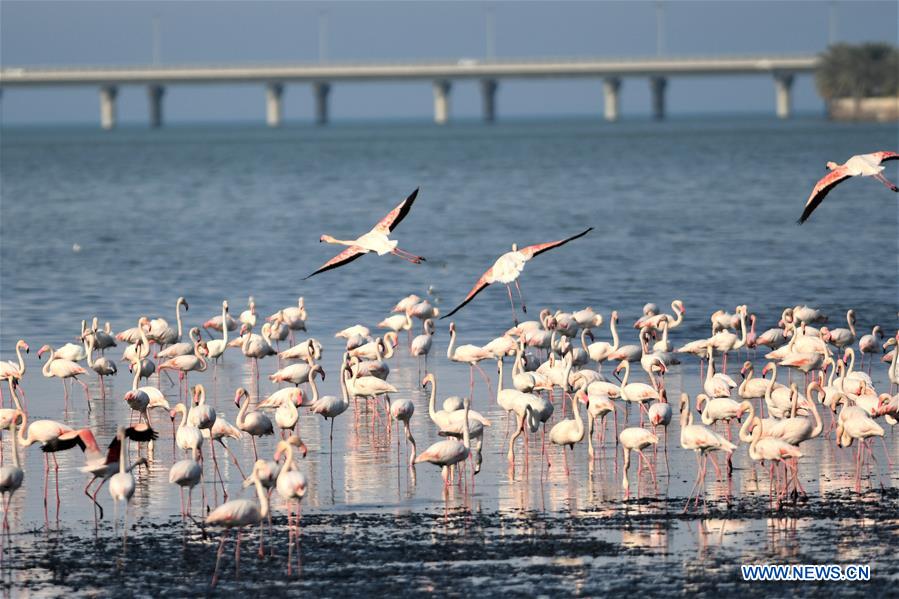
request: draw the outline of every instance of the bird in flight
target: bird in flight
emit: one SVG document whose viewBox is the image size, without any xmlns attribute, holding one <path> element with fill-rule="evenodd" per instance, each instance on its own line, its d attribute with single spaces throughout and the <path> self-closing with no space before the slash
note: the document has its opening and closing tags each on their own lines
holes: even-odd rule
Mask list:
<svg viewBox="0 0 899 599">
<path fill-rule="evenodd" d="M 392 254 L 416 264 L 426 261 L 424 257 L 414 255 L 398 248 L 396 240 L 390 240 L 389 235 L 409 213 L 420 189 L 416 188 L 410 195 L 384 217 L 368 232 L 354 240 L 340 240 L 326 234 L 320 237 L 320 242 L 349 246 L 304 279 L 308 279 L 320 273 L 340 267 L 352 261 L 369 252 L 375 252 L 379 255 Z"/>
<path fill-rule="evenodd" d="M 881 163 L 893 160 L 899 160 L 899 153 L 887 151 L 881 151 L 873 153 L 853 156 L 841 165 L 834 162 L 827 162 L 826 167 L 830 172 L 817 182 L 806 204 L 802 214 L 798 220 L 799 225 L 804 223 L 832 189 L 841 182 L 853 176 L 872 176 L 894 192 L 899 192 L 899 188 L 881 174 L 885 167 Z"/>
<path fill-rule="evenodd" d="M 475 296 L 492 283 L 498 282 L 506 284 L 513 315 L 513 321 L 518 325 L 510 284 L 514 282 L 521 302 L 522 310 L 526 314 L 526 305 L 518 282 L 518 278 L 529 260 L 542 253 L 565 244 L 589 233 L 594 228 L 590 227 L 580 233 L 565 239 L 541 244 L 530 245 L 519 250 L 516 243 L 512 245 L 512 250 L 499 257 L 493 265 L 480 278 L 462 302 L 450 312 L 440 319 L 446 318 L 451 316 L 471 301 Z"/>
</svg>

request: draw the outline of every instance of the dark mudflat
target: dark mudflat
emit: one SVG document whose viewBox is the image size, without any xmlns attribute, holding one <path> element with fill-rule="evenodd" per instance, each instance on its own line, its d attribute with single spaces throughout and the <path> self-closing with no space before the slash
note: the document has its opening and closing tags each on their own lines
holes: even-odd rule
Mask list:
<svg viewBox="0 0 899 599">
<path fill-rule="evenodd" d="M 266 545 L 266 558 L 258 558 L 258 530 L 243 536 L 239 578 L 235 576 L 233 533 L 225 549 L 220 580 L 214 592 L 210 587 L 220 533 L 175 519 L 167 522 L 141 521 L 131 527 L 124 557 L 121 539 L 107 526 L 96 535 L 75 532 L 92 528 L 86 523 L 59 531 L 28 531 L 11 535 L 2 559 L 3 585 L 8 592 L 76 593 L 91 596 L 177 596 L 244 591 L 256 594 L 325 596 L 410 595 L 432 591 L 454 595 L 660 595 L 683 594 L 709 596 L 734 595 L 817 596 L 825 592 L 872 597 L 893 595 L 899 578 L 899 563 L 895 558 L 899 490 L 890 489 L 857 495 L 843 491 L 772 509 L 767 497 L 750 497 L 707 505 L 707 509 L 682 513 L 684 499 L 638 500 L 616 505 L 598 505 L 572 516 L 531 512 L 478 513 L 463 509 L 418 513 L 310 513 L 303 515 L 299 559 L 292 554 L 293 572 L 287 576 L 288 533 L 284 517 L 274 519 L 274 545 Z M 815 582 L 749 583 L 741 580 L 739 565 L 745 563 L 831 563 L 871 564 L 871 582 Z"/>
</svg>

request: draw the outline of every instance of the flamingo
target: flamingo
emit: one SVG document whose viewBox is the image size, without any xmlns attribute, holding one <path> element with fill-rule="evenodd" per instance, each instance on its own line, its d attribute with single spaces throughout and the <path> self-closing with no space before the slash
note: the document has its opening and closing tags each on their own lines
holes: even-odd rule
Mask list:
<svg viewBox="0 0 899 599">
<path fill-rule="evenodd" d="M 285 454 L 285 461 L 278 474 L 276 481 L 276 489 L 279 495 L 288 506 L 289 541 L 299 538 L 299 522 L 301 502 L 307 492 L 308 486 L 306 478 L 296 467 L 293 457 L 293 447 L 302 447 L 305 457 L 305 446 L 297 436 L 291 436 L 287 441 L 283 440 L 278 443 L 274 457 L 275 461 L 280 460 L 281 456 Z M 291 522 L 292 511 L 291 506 L 294 502 L 296 506 L 296 518 Z"/>
<path fill-rule="evenodd" d="M 201 372 L 206 371 L 208 364 L 204 357 L 207 352 L 205 343 L 198 338 L 194 339 L 193 352 L 187 355 L 182 355 L 171 358 L 160 364 L 157 368 L 158 373 L 164 370 L 177 370 L 179 373 L 179 380 L 184 382 L 185 387 L 187 374 L 192 371 Z M 179 386 L 179 394 L 181 393 L 180 384 Z"/>
<path fill-rule="evenodd" d="M 383 329 L 388 329 L 395 333 L 399 333 L 399 331 L 410 330 L 412 326 L 412 322 L 408 313 L 390 315 L 377 324 L 378 328 Z"/>
<path fill-rule="evenodd" d="M 411 453 L 409 459 L 409 467 L 413 466 L 415 462 L 416 450 L 415 440 L 411 432 L 410 422 L 413 415 L 415 407 L 413 402 L 408 398 L 400 398 L 392 401 L 390 405 L 390 415 L 396 421 L 402 421 L 407 441 L 412 447 Z M 399 453 L 399 437 L 397 440 Z"/>
<path fill-rule="evenodd" d="M 238 320 L 242 325 L 246 325 L 250 331 L 255 328 L 257 321 L 256 305 L 253 296 L 248 297 L 248 308 L 240 313 Z"/>
<path fill-rule="evenodd" d="M 85 369 L 72 361 L 60 358 L 56 354 L 52 347 L 48 345 L 43 345 L 37 353 L 39 359 L 44 352 L 48 352 L 49 356 L 48 360 L 44 365 L 42 369 L 43 376 L 47 378 L 59 378 L 63 381 L 66 406 L 68 405 L 68 389 L 65 383 L 65 379 L 70 378 L 80 384 L 84 390 L 89 413 L 91 410 L 91 400 L 89 390 L 87 384 L 77 378 L 77 377 L 86 373 Z"/>
<path fill-rule="evenodd" d="M 168 360 L 182 356 L 188 356 L 194 352 L 195 343 L 201 339 L 200 334 L 200 329 L 197 327 L 193 327 L 187 332 L 187 336 L 190 341 L 181 341 L 172 344 L 162 350 L 156 352 L 156 359 L 161 360 Z"/>
<path fill-rule="evenodd" d="M 223 339 L 212 339 L 206 343 L 207 353 L 207 357 L 213 359 L 217 363 L 219 358 L 222 357 L 228 346 L 228 331 L 237 329 L 237 322 L 233 320 L 233 328 L 230 321 L 227 326 L 222 328 Z M 228 314 L 229 307 L 227 300 L 222 301 L 222 314 L 221 318 L 224 323 Z"/>
<path fill-rule="evenodd" d="M 258 459 L 254 465 L 253 473 L 249 479 L 255 486 L 258 502 L 245 499 L 238 499 L 229 501 L 219 506 L 206 517 L 206 525 L 225 528 L 218 549 L 215 569 L 211 585 L 214 589 L 217 584 L 220 561 L 223 553 L 224 545 L 231 528 L 237 528 L 237 541 L 235 551 L 235 561 L 239 568 L 240 544 L 240 534 L 243 527 L 261 524 L 267 517 L 269 513 L 269 505 L 268 496 L 259 477 L 267 467 L 266 462 Z"/>
<path fill-rule="evenodd" d="M 191 512 L 192 498 L 192 489 L 201 481 L 202 475 L 202 468 L 198 462 L 191 458 L 176 461 L 169 470 L 169 483 L 179 485 L 179 497 L 181 501 L 181 512 L 182 518 L 186 516 L 189 517 Z M 187 509 L 185 509 L 183 492 L 185 487 L 188 489 L 188 498 Z"/>
<path fill-rule="evenodd" d="M 881 328 L 879 325 L 873 327 L 871 334 L 862 336 L 858 343 L 859 351 L 862 355 L 863 359 L 865 355 L 872 354 L 877 354 L 882 353 L 882 347 L 880 341 L 883 337 L 883 333 Z M 870 364 L 871 360 L 869 357 L 869 366 L 868 370 L 870 371 Z"/>
<path fill-rule="evenodd" d="M 784 464 L 785 474 L 783 491 L 779 493 L 779 498 L 785 497 L 788 491 L 787 460 L 792 460 L 791 470 L 794 478 L 798 483 L 797 459 L 803 455 L 799 448 L 782 440 L 770 437 L 764 437 L 762 420 L 756 416 L 753 421 L 755 425 L 752 432 L 752 439 L 749 449 L 749 454 L 752 459 L 758 461 L 768 461 L 770 465 L 770 475 L 772 490 L 774 485 L 774 476 L 775 462 L 780 462 Z"/>
<path fill-rule="evenodd" d="M 308 361 L 310 358 L 316 360 L 321 358 L 322 347 L 320 342 L 314 338 L 310 338 L 278 353 L 279 359 L 298 359 Z"/>
<path fill-rule="evenodd" d="M 600 443 L 604 442 L 605 428 L 605 417 L 610 413 L 615 413 L 615 434 L 616 442 L 618 437 L 617 424 L 617 414 L 616 409 L 611 399 L 607 394 L 591 392 L 592 383 L 587 385 L 585 390 L 581 393 L 582 402 L 586 399 L 587 403 L 588 425 L 587 435 L 588 443 L 588 454 L 592 461 L 595 454 L 592 438 L 596 419 L 600 418 Z"/>
<path fill-rule="evenodd" d="M 306 331 L 306 324 L 307 314 L 303 297 L 298 298 L 297 306 L 289 306 L 282 309 L 270 316 L 267 320 L 274 322 L 278 321 L 288 328 L 291 341 L 293 343 L 293 335 L 295 331 Z"/>
<path fill-rule="evenodd" d="M 488 389 L 488 394 L 492 394 L 489 381 L 486 374 L 477 363 L 483 360 L 490 359 L 493 357 L 491 352 L 475 345 L 469 344 L 455 346 L 456 338 L 456 327 L 454 322 L 450 322 L 449 331 L 451 336 L 447 351 L 447 358 L 458 363 L 467 363 L 470 367 L 470 397 L 473 392 L 474 379 L 473 376 L 474 368 L 477 368 L 483 377 Z"/>
<path fill-rule="evenodd" d="M 258 378 L 258 360 L 268 356 L 277 355 L 277 351 L 273 348 L 269 334 L 271 323 L 264 323 L 261 329 L 261 336 L 250 332 L 249 328 L 245 324 L 241 329 L 242 339 L 240 342 L 240 348 L 245 357 L 253 359 L 253 368 Z"/>
<path fill-rule="evenodd" d="M 517 280 L 529 260 L 542 253 L 584 236 L 591 231 L 593 227 L 590 227 L 580 233 L 561 240 L 527 246 L 519 250 L 517 244 L 513 243 L 511 251 L 500 256 L 493 265 L 480 278 L 462 302 L 441 319 L 449 317 L 473 300 L 475 296 L 492 283 L 499 282 L 506 285 L 512 309 L 514 325 L 518 325 L 510 284 L 514 282 L 520 298 L 523 313 L 527 312 L 524 298 Z"/>
<path fill-rule="evenodd" d="M 628 473 L 630 461 L 630 452 L 633 451 L 637 453 L 652 475 L 654 485 L 656 481 L 654 470 L 652 465 L 643 453 L 643 450 L 650 445 L 656 445 L 659 440 L 657 436 L 651 432 L 640 427 L 630 427 L 622 430 L 619 436 L 619 440 L 624 454 L 624 465 L 623 472 L 622 487 L 625 491 L 625 499 L 629 498 L 629 488 Z"/>
<path fill-rule="evenodd" d="M 132 466 L 127 465 L 127 451 L 120 451 L 118 472 L 110 478 L 108 488 L 117 512 L 119 501 L 125 504 L 123 510 L 123 541 L 127 543 L 127 526 L 128 506 L 135 491 L 136 487 L 136 482 L 134 477 L 131 473 Z M 120 426 L 118 430 L 117 437 L 120 443 L 124 445 L 125 433 L 125 427 Z M 117 527 L 118 521 L 116 513 L 115 521 Z"/>
<path fill-rule="evenodd" d="M 821 337 L 827 342 L 842 350 L 846 347 L 854 344 L 857 338 L 857 335 L 855 327 L 856 321 L 855 311 L 851 309 L 847 311 L 847 320 L 848 328 L 841 328 L 829 329 L 825 327 L 821 327 Z"/>
<path fill-rule="evenodd" d="M 432 319 L 427 319 L 423 321 L 423 334 L 416 336 L 412 341 L 410 345 L 410 355 L 417 357 L 425 357 L 425 366 L 427 369 L 427 361 L 432 345 L 433 336 L 435 333 L 435 326 Z"/>
<path fill-rule="evenodd" d="M 342 394 L 339 398 L 335 396 L 324 396 L 315 400 L 311 405 L 311 412 L 320 415 L 327 420 L 330 420 L 330 431 L 329 438 L 331 446 L 331 453 L 333 456 L 333 429 L 334 419 L 346 411 L 349 406 L 349 401 L 347 385 L 347 379 L 350 374 L 349 370 L 344 367 L 341 368 L 340 382 Z M 314 381 L 312 387 L 315 392 Z"/>
<path fill-rule="evenodd" d="M 588 329 L 584 329 L 581 336 L 582 346 L 592 360 L 599 366 L 613 353 L 617 351 L 619 347 L 619 339 L 617 330 L 618 314 L 617 310 L 611 312 L 610 323 L 610 329 L 613 340 L 612 345 L 604 341 L 594 342 L 589 345 L 586 344 L 586 335 L 588 334 L 592 337 L 592 333 Z"/>
<path fill-rule="evenodd" d="M 26 365 L 20 350 L 24 349 L 27 354 L 31 350 L 25 340 L 19 339 L 16 344 L 15 348 L 18 364 L 11 361 L 0 361 L 0 381 L 5 379 L 11 383 L 16 383 L 23 378 L 26 371 Z M 0 407 L 2 407 L 2 388 L 0 388 Z"/>
<path fill-rule="evenodd" d="M 249 407 L 250 401 L 249 393 L 242 387 L 236 390 L 234 403 L 239 408 L 239 412 L 236 421 L 237 428 L 249 434 L 251 438 L 254 450 L 254 456 L 258 460 L 255 438 L 259 436 L 264 436 L 273 435 L 273 428 L 271 420 L 261 412 L 255 411 L 247 413 Z M 246 399 L 241 406 L 241 399 Z"/>
<path fill-rule="evenodd" d="M 170 418 L 173 420 L 180 412 L 181 416 L 181 420 L 176 432 L 175 439 L 177 444 L 182 450 L 191 451 L 192 458 L 199 461 L 202 457 L 201 450 L 204 438 L 199 428 L 188 421 L 188 411 L 183 403 L 177 403 L 170 413 Z"/>
<path fill-rule="evenodd" d="M 185 311 L 189 311 L 189 307 L 187 302 L 184 297 L 179 297 L 176 301 L 176 314 L 177 330 L 173 330 L 165 319 L 159 318 L 149 321 L 149 330 L 148 337 L 162 346 L 170 345 L 181 341 L 183 328 L 181 317 L 181 306 L 183 306 Z"/>
<path fill-rule="evenodd" d="M 469 419 L 470 399 L 466 397 L 463 401 L 463 409 L 464 413 L 462 426 L 463 440 L 461 444 L 456 438 L 448 438 L 433 444 L 415 458 L 414 463 L 428 462 L 441 467 L 445 490 L 449 485 L 449 469 L 467 458 L 470 453 Z"/>
<path fill-rule="evenodd" d="M 877 436 L 884 437 L 884 429 L 865 413 L 855 413 L 851 416 L 843 418 L 844 409 L 841 413 L 836 433 L 837 445 L 843 447 L 849 447 L 856 440 L 860 441 L 856 461 L 856 492 L 860 492 L 861 484 L 861 471 L 864 461 L 864 453 L 865 449 L 873 457 L 873 453 L 867 441 L 870 437 Z"/>
<path fill-rule="evenodd" d="M 92 359 L 92 354 L 95 347 L 95 337 L 90 337 L 85 340 L 87 352 L 87 365 L 97 373 L 100 381 L 102 394 L 105 398 L 104 377 L 117 374 L 117 368 L 114 362 L 105 357 L 101 356 L 95 360 Z"/>
<path fill-rule="evenodd" d="M 693 423 L 693 415 L 689 409 L 689 396 L 682 392 L 680 402 L 680 423 L 681 427 L 680 440 L 682 448 L 696 452 L 698 466 L 696 480 L 684 509 L 684 513 L 688 509 L 690 502 L 700 487 L 704 488 L 708 457 L 711 452 L 720 451 L 730 454 L 737 448 L 734 444 L 705 426 Z M 714 459 L 713 465 L 720 477 L 720 472 Z M 698 495 L 696 501 L 698 506 Z"/>
<path fill-rule="evenodd" d="M 663 324 L 667 322 L 668 328 L 673 329 L 681 325 L 684 319 L 685 311 L 683 300 L 675 299 L 671 304 L 674 316 L 666 314 L 658 314 L 646 315 L 640 319 L 635 323 L 634 328 L 641 329 L 661 329 Z"/>
<path fill-rule="evenodd" d="M 885 177 L 882 173 L 885 167 L 881 163 L 899 159 L 899 153 L 888 151 L 879 151 L 874 153 L 852 156 L 842 165 L 832 162 L 827 162 L 826 167 L 830 172 L 816 183 L 806 203 L 798 222 L 800 224 L 804 223 L 821 203 L 829 192 L 839 183 L 853 176 L 872 176 L 893 192 L 899 192 L 899 188 Z"/>
<path fill-rule="evenodd" d="M 615 372 L 616 375 L 622 368 L 625 372 L 624 376 L 621 380 L 620 391 L 620 396 L 624 401 L 639 403 L 641 411 L 641 422 L 642 420 L 642 411 L 646 408 L 642 405 L 646 402 L 660 399 L 659 392 L 655 386 L 643 383 L 629 383 L 630 363 L 626 361 L 621 361 Z M 665 369 L 664 364 L 660 368 Z"/>
<path fill-rule="evenodd" d="M 92 475 L 84 490 L 85 495 L 91 499 L 96 510 L 99 510 L 99 518 L 102 519 L 104 512 L 96 497 L 100 490 L 112 476 L 121 471 L 120 458 L 122 443 L 118 436 L 114 437 L 104 457 L 92 433 L 88 428 L 69 434 L 77 436 L 76 442 L 81 446 L 85 455 L 85 465 L 79 470 Z M 124 434 L 126 438 L 139 442 L 152 441 L 158 437 L 157 432 L 147 425 L 140 425 L 136 427 L 129 427 L 124 429 Z M 140 458 L 128 467 L 127 471 L 148 463 L 145 458 Z M 91 494 L 89 487 L 98 480 L 102 481 Z"/>
<path fill-rule="evenodd" d="M 367 233 L 353 240 L 340 240 L 328 235 L 321 235 L 320 242 L 349 246 L 304 279 L 307 279 L 321 273 L 344 265 L 369 252 L 375 252 L 379 255 L 392 254 L 416 264 L 423 262 L 425 258 L 410 253 L 397 247 L 397 241 L 389 239 L 389 235 L 409 213 L 420 189 L 416 188 L 411 194 L 384 217 Z"/>
<path fill-rule="evenodd" d="M 551 428 L 549 436 L 551 443 L 561 446 L 564 455 L 565 446 L 570 447 L 573 457 L 574 445 L 582 441 L 585 434 L 585 429 L 583 421 L 581 417 L 576 394 L 570 398 L 574 419 L 562 419 Z M 566 475 L 570 474 L 566 458 L 565 462 L 566 468 Z"/>
<path fill-rule="evenodd" d="M 725 374 L 715 372 L 713 353 L 713 348 L 709 344 L 707 351 L 708 366 L 705 379 L 703 385 L 703 389 L 709 397 L 716 398 L 730 397 L 732 389 L 737 386 L 735 382 L 732 378 Z"/>
<path fill-rule="evenodd" d="M 12 445 L 13 457 L 13 466 L 7 465 L 0 467 L 0 494 L 3 498 L 3 525 L 5 529 L 9 529 L 8 515 L 9 505 L 13 495 L 22 485 L 24 478 L 24 473 L 19 460 L 18 449 L 15 442 L 16 436 L 16 422 L 19 418 L 19 414 L 10 419 L 8 426 L 13 441 Z"/>
<path fill-rule="evenodd" d="M 673 414 L 671 406 L 668 402 L 666 390 L 662 389 L 660 392 L 660 401 L 652 404 L 648 410 L 648 419 L 654 430 L 659 426 L 663 427 L 665 431 L 665 449 L 667 453 L 667 429 L 672 419 Z"/>
</svg>

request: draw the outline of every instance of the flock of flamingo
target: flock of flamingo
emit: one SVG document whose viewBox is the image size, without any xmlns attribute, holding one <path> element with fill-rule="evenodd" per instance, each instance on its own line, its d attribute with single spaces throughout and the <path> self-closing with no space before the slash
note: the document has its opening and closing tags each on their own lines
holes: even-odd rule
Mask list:
<svg viewBox="0 0 899 599">
<path fill-rule="evenodd" d="M 805 498 L 797 467 L 806 441 L 835 432 L 834 443 L 845 448 L 855 443 L 855 490 L 860 491 L 866 464 L 875 459 L 871 440 L 899 420 L 899 332 L 885 336 L 880 325 L 862 336 L 853 309 L 846 313 L 846 327 L 828 328 L 822 310 L 803 305 L 784 308 L 775 327 L 756 333 L 757 316 L 744 305 L 711 314 L 709 336 L 677 346 L 669 337 L 685 321 L 685 303 L 675 299 L 668 314 L 649 303 L 633 326 L 637 344 L 621 343 L 617 310 L 608 315 L 611 340 L 595 340 L 606 319 L 589 307 L 573 312 L 542 310 L 538 319 L 519 322 L 512 290 L 514 283 L 522 313 L 528 312 L 518 279 L 529 259 L 589 234 L 590 228 L 568 238 L 511 250 L 498 258 L 456 308 L 442 317 L 438 307 L 414 294 L 401 299 L 377 327 L 386 333 L 377 335 L 361 323 L 338 331 L 341 358 L 337 361 L 340 396 L 320 395 L 315 378 L 325 379 L 322 341 L 311 337 L 294 344 L 294 333 L 306 330 L 307 312 L 304 300 L 260 318 L 253 297 L 236 319 L 224 300 L 219 314 L 185 332 L 181 314 L 190 308 L 183 296 L 175 302 L 175 326 L 162 318 L 138 317 L 134 327 L 114 333 L 110 324 L 83 321 L 76 343 L 38 348 L 42 376 L 61 379 L 67 411 L 71 381 L 82 386 L 88 411 L 94 402 L 84 378 L 95 372 L 105 402 L 104 378 L 116 374 L 119 367 L 105 353 L 124 343 L 121 361 L 130 368 L 132 385 L 120 399 L 131 409 L 131 422 L 122 424 L 104 452 L 90 428 L 76 429 L 54 420 L 29 420 L 26 395 L 29 345 L 21 339 L 16 344 L 17 361 L 0 362 L 0 373 L 13 405 L 5 409 L 0 393 L 0 430 L 7 431 L 12 457 L 1 455 L 0 482 L 7 531 L 9 500 L 26 479 L 18 449 L 36 445 L 44 452 L 44 509 L 47 520 L 51 459 L 56 477 L 57 516 L 60 507 L 57 453 L 78 447 L 84 453 L 85 493 L 93 506 L 95 520 L 104 518 L 98 494 L 105 485 L 117 511 L 123 507 L 123 540 L 127 540 L 128 505 L 136 490 L 135 469 L 157 459 L 154 445 L 160 436 L 159 412 L 170 422 L 176 447 L 168 479 L 181 490 L 181 517 L 192 519 L 193 488 L 204 486 L 211 456 L 212 485 L 221 484 L 225 501 L 212 509 L 207 502 L 202 525 L 224 529 L 217 551 L 214 586 L 229 531 L 236 528 L 235 562 L 239 563 L 241 528 L 260 525 L 260 552 L 274 492 L 282 499 L 288 515 L 289 545 L 299 542 L 300 506 L 310 484 L 297 462 L 309 451 L 297 432 L 302 408 L 329 421 L 331 443 L 336 420 L 349 409 L 366 412 L 388 429 L 401 422 L 407 444 L 409 469 L 428 463 L 440 468 L 446 494 L 454 483 L 467 490 L 482 467 L 484 441 L 493 422 L 475 407 L 475 370 L 483 377 L 488 395 L 507 416 L 503 448 L 513 475 L 519 443 L 529 468 L 528 436 L 539 434 L 541 461 L 551 468 L 552 445 L 561 448 L 567 473 L 576 446 L 585 442 L 592 469 L 596 444 L 619 446 L 625 459 L 621 484 L 625 498 L 630 497 L 632 453 L 637 458 L 637 481 L 645 468 L 654 484 L 657 469 L 645 450 L 659 445 L 675 415 L 666 390 L 666 373 L 690 356 L 698 358 L 702 394 L 678 397 L 680 445 L 698 456 L 696 479 L 684 510 L 703 501 L 708 462 L 720 478 L 730 475 L 731 456 L 744 445 L 751 460 L 767 465 L 772 503 Z M 514 325 L 485 345 L 459 344 L 456 323 L 449 323 L 448 360 L 469 367 L 469 395 L 447 398 L 438 406 L 437 377 L 429 368 L 437 320 L 453 315 L 493 282 L 506 284 Z M 415 403 L 388 381 L 403 331 L 408 335 L 407 352 L 425 366 L 421 386 L 429 390 L 428 416 L 442 440 L 419 452 L 413 435 Z M 320 241 L 348 246 L 310 276 L 336 268 L 370 252 L 395 255 L 416 264 L 425 259 L 400 249 L 388 236 L 409 212 L 417 196 L 417 189 L 365 235 L 347 242 L 324 234 Z M 225 406 L 207 402 L 204 384 L 189 385 L 189 376 L 216 369 L 227 351 L 240 351 L 249 362 L 257 385 L 234 390 L 235 424 L 227 422 Z M 852 175 L 870 175 L 882 180 L 880 162 L 899 158 L 894 152 L 881 152 L 852 158 L 844 165 L 827 164 L 831 172 L 814 188 L 803 221 L 836 183 Z M 243 476 L 242 487 L 255 487 L 257 499 L 229 499 L 215 453 L 218 445 Z M 280 388 L 265 398 L 258 396 L 260 370 L 268 357 L 276 357 L 278 367 L 267 377 Z M 878 392 L 870 375 L 876 356 L 883 354 L 890 392 Z M 228 439 L 252 438 L 252 463 L 232 451 Z M 257 449 L 256 439 L 275 434 L 281 432 L 273 456 Z M 744 352 L 739 384 L 728 372 L 728 358 Z M 765 351 L 765 363 L 758 377 L 748 351 Z M 482 363 L 497 365 L 495 389 Z M 423 333 L 411 337 L 418 320 Z M 279 344 L 289 339 L 291 347 L 280 351 Z M 715 456 L 725 457 L 724 473 Z M 615 435 L 605 440 L 611 421 Z M 131 444 L 138 448 L 133 462 Z"/>
</svg>

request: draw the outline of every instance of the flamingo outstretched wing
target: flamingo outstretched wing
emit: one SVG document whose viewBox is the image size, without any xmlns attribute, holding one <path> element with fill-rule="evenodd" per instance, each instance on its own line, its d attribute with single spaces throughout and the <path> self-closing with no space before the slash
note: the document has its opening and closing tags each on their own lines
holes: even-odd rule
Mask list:
<svg viewBox="0 0 899 599">
<path fill-rule="evenodd" d="M 364 249 L 356 245 L 352 245 L 338 254 L 315 271 L 304 278 L 304 280 L 308 279 L 320 273 L 345 265 L 366 253 Z"/>
<path fill-rule="evenodd" d="M 876 153 L 881 163 L 894 160 L 899 160 L 899 153 L 895 152 L 887 151 L 882 151 Z"/>
<path fill-rule="evenodd" d="M 548 250 L 558 247 L 583 236 L 593 230 L 593 227 L 590 227 L 580 233 L 565 239 L 546 243 L 527 246 L 519 250 L 525 257 L 528 260 Z"/>
<path fill-rule="evenodd" d="M 420 189 L 416 188 L 410 195 L 392 210 L 375 225 L 374 230 L 387 234 L 395 229 L 400 223 L 409 213 Z"/>
<path fill-rule="evenodd" d="M 464 300 L 450 312 L 440 318 L 441 320 L 453 315 L 454 314 L 468 303 L 479 293 L 493 282 L 493 267 L 491 266 L 478 280 Z"/>
<path fill-rule="evenodd" d="M 132 441 L 141 442 L 148 442 L 158 438 L 158 433 L 147 424 L 145 423 L 139 423 L 125 429 L 125 436 Z"/>
<path fill-rule="evenodd" d="M 838 184 L 851 176 L 846 168 L 840 167 L 831 171 L 824 177 L 817 182 L 807 201 L 801 216 L 798 220 L 798 224 L 802 224 L 809 218 L 811 214 L 821 203 L 829 192 Z"/>
</svg>

